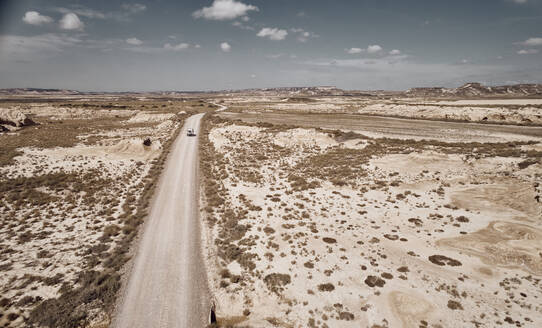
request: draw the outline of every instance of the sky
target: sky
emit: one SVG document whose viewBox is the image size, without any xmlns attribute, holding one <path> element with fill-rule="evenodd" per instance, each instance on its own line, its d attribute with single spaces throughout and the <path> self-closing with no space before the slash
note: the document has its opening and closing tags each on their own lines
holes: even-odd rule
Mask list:
<svg viewBox="0 0 542 328">
<path fill-rule="evenodd" d="M 412 87 L 433 86 L 456 87 L 467 82 L 479 82 L 490 85 L 542 82 L 542 0 L 228 0 L 96 0 L 78 1 L 56 0 L 0 0 L 0 88 L 26 87 L 71 89 L 83 91 L 194 91 L 299 86 L 334 86 L 350 90 L 405 90 Z"/>
</svg>

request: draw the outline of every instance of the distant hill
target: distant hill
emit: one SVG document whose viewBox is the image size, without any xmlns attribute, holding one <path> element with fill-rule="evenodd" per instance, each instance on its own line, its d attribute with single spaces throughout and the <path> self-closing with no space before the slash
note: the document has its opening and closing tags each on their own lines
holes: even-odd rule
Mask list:
<svg viewBox="0 0 542 328">
<path fill-rule="evenodd" d="M 304 97 L 319 96 L 346 96 L 369 97 L 416 97 L 439 98 L 477 98 L 508 97 L 512 98 L 525 97 L 542 97 L 542 84 L 522 84 L 498 86 L 485 86 L 480 83 L 472 82 L 456 88 L 432 87 L 422 87 L 412 88 L 406 91 L 391 91 L 379 90 L 373 91 L 343 90 L 333 86 L 295 87 L 259 88 L 239 90 L 204 91 L 167 91 L 145 92 L 82 92 L 74 90 L 56 89 L 22 88 L 0 89 L 0 95 L 40 96 L 90 95 L 117 95 L 134 96 L 145 95 L 162 97 L 167 96 L 173 97 L 193 94 L 212 95 L 221 94 L 219 95 L 238 94 L 261 96 Z"/>
<path fill-rule="evenodd" d="M 84 94 L 81 92 L 72 90 L 54 89 L 27 88 L 9 88 L 7 89 L 0 89 L 0 95 L 75 95 Z"/>
<path fill-rule="evenodd" d="M 522 84 L 498 86 L 485 86 L 479 83 L 469 83 L 457 88 L 430 87 L 413 88 L 406 91 L 404 95 L 411 97 L 456 97 L 461 98 L 484 97 L 533 97 L 537 96 L 542 97 L 542 84 Z"/>
</svg>

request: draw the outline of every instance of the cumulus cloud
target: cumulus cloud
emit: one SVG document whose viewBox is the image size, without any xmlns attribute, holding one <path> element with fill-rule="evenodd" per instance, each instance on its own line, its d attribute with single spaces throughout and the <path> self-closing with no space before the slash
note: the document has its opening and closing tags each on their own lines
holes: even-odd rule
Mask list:
<svg viewBox="0 0 542 328">
<path fill-rule="evenodd" d="M 25 23 L 33 25 L 40 25 L 53 22 L 53 20 L 51 17 L 42 15 L 38 12 L 34 11 L 27 11 L 23 17 L 22 19 Z"/>
<path fill-rule="evenodd" d="M 75 13 L 66 13 L 62 18 L 59 23 L 60 23 L 60 28 L 66 30 L 83 30 L 84 28 L 84 24 Z"/>
<path fill-rule="evenodd" d="M 288 33 L 286 30 L 275 28 L 269 28 L 265 27 L 267 28 L 262 28 L 257 34 L 258 37 L 266 38 L 266 37 L 270 39 L 275 41 L 284 40 Z"/>
<path fill-rule="evenodd" d="M 367 52 L 370 54 L 374 54 L 379 52 L 383 50 L 383 48 L 379 45 L 369 45 L 367 48 Z"/>
<path fill-rule="evenodd" d="M 366 52 L 370 54 L 375 54 L 380 52 L 384 49 L 379 45 L 369 45 L 366 49 L 355 47 L 345 49 L 345 51 L 349 54 L 358 54 Z M 389 55 L 400 55 L 400 51 L 398 50 L 392 50 Z"/>
<path fill-rule="evenodd" d="M 390 55 L 394 56 L 402 54 L 401 53 L 401 51 L 397 49 L 394 49 L 390 51 L 389 54 Z"/>
<path fill-rule="evenodd" d="M 365 50 L 360 48 L 355 47 L 348 49 L 345 49 L 345 51 L 349 54 L 358 54 L 364 52 Z"/>
<path fill-rule="evenodd" d="M 536 37 L 534 38 L 530 38 L 520 43 L 521 45 L 528 46 L 542 46 L 542 38 L 540 37 Z"/>
<path fill-rule="evenodd" d="M 176 45 L 173 45 L 169 43 L 167 43 L 164 45 L 164 49 L 169 50 L 175 51 L 179 51 L 187 49 L 190 47 L 190 44 L 186 43 L 180 43 Z"/>
<path fill-rule="evenodd" d="M 226 42 L 222 42 L 220 45 L 221 50 L 224 52 L 230 52 L 231 50 L 231 46 Z"/>
<path fill-rule="evenodd" d="M 210 7 L 205 7 L 194 12 L 192 15 L 195 18 L 204 18 L 210 20 L 231 20 L 239 17 L 246 16 L 249 11 L 259 11 L 258 7 L 251 5 L 245 4 L 241 2 L 234 0 L 215 0 Z"/>
<path fill-rule="evenodd" d="M 133 37 L 131 38 L 126 39 L 126 43 L 129 43 L 127 44 L 138 46 L 143 44 L 143 42 L 137 38 Z"/>
<path fill-rule="evenodd" d="M 522 55 L 526 55 L 537 54 L 539 51 L 536 49 L 522 49 L 518 51 L 517 50 L 517 54 Z"/>
</svg>

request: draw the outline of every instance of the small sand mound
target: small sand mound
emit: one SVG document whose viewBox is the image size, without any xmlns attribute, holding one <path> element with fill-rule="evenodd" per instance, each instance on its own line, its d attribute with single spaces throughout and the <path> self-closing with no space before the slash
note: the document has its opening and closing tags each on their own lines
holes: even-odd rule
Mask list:
<svg viewBox="0 0 542 328">
<path fill-rule="evenodd" d="M 536 219 L 540 214 L 540 206 L 535 199 L 536 191 L 530 183 L 521 183 L 513 180 L 507 181 L 506 180 L 499 183 L 462 188 L 458 188 L 451 192 L 450 199 L 452 205 L 473 211 L 493 211 L 498 209 L 499 213 L 503 215 L 513 214 L 519 218 L 529 219 L 531 218 Z"/>
<path fill-rule="evenodd" d="M 46 117 L 51 120 L 78 119 L 93 119 L 107 117 L 129 117 L 138 112 L 134 110 L 122 109 L 100 109 L 81 107 L 60 107 L 45 105 L 33 105 L 24 111 L 27 112 L 38 117 Z"/>
<path fill-rule="evenodd" d="M 479 257 L 485 264 L 506 267 L 516 267 L 529 273 L 540 275 L 542 274 L 542 259 L 539 254 L 542 247 L 542 231 L 532 226 L 510 222 L 494 221 L 485 228 L 464 236 L 444 239 L 438 241 L 436 245 L 452 248 Z"/>
<path fill-rule="evenodd" d="M 430 151 L 425 151 L 407 154 L 397 154 L 387 155 L 370 161 L 374 165 L 384 170 L 389 171 L 395 171 L 408 174 L 418 174 L 424 170 L 432 172 L 441 171 L 446 171 L 451 169 L 456 170 L 460 170 L 466 165 L 458 155 L 451 155 Z"/>
<path fill-rule="evenodd" d="M 129 123 L 148 123 L 161 122 L 172 119 L 176 116 L 172 113 L 168 114 L 157 114 L 150 112 L 142 112 L 137 114 L 128 120 Z"/>
<path fill-rule="evenodd" d="M 389 298 L 394 313 L 398 316 L 403 323 L 404 327 L 418 327 L 420 320 L 427 319 L 428 314 L 434 309 L 430 302 L 412 294 L 396 291 L 390 293 Z"/>
<path fill-rule="evenodd" d="M 23 126 L 35 125 L 35 123 L 22 112 L 20 110 L 11 108 L 0 108 L 0 131 L 14 130 Z"/>
<path fill-rule="evenodd" d="M 66 160 L 67 157 L 93 157 L 96 159 L 105 158 L 109 160 L 135 160 L 144 161 L 153 159 L 159 156 L 161 149 L 161 143 L 157 140 L 151 140 L 151 146 L 143 146 L 144 139 L 140 138 L 134 138 L 123 140 L 113 145 L 103 146 L 87 146 L 81 145 L 69 148 L 33 149 L 29 150 L 33 155 L 42 156 L 46 156 L 55 159 L 59 159 Z"/>
<path fill-rule="evenodd" d="M 136 158 L 151 159 L 157 157 L 159 154 L 161 146 L 159 141 L 156 140 L 152 141 L 150 146 L 146 146 L 143 144 L 144 140 L 139 138 L 134 138 L 127 140 L 123 140 L 112 146 L 105 147 L 106 154 L 113 156 L 125 156 L 128 158 Z"/>
<path fill-rule="evenodd" d="M 212 129 L 209 135 L 209 139 L 213 144 L 216 150 L 222 151 L 225 150 L 225 147 L 231 147 L 232 143 L 227 136 L 232 136 L 239 140 L 240 142 L 244 140 L 250 140 L 256 137 L 260 133 L 262 129 L 258 127 L 245 126 L 239 125 L 228 125 L 226 126 Z"/>
<path fill-rule="evenodd" d="M 327 149 L 329 147 L 337 146 L 338 142 L 325 133 L 319 132 L 314 129 L 308 129 L 296 128 L 298 129 L 293 129 L 283 132 L 278 133 L 274 141 L 275 144 L 284 147 L 313 147 L 318 146 L 323 149 Z"/>
</svg>

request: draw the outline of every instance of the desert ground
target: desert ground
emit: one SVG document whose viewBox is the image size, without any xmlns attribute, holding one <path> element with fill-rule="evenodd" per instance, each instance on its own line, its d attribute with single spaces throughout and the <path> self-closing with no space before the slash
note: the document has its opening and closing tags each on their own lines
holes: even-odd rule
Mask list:
<svg viewBox="0 0 542 328">
<path fill-rule="evenodd" d="M 233 93 L 162 97 L 154 95 L 92 95 L 49 98 L 38 96 L 0 100 L 0 327 L 102 327 L 131 325 L 122 307 L 131 301 L 142 322 L 154 316 L 172 321 L 153 320 L 148 326 L 170 326 L 185 319 L 167 316 L 191 308 L 205 319 L 212 303 L 219 327 L 542 327 L 542 100 L 534 98 L 488 99 L 272 95 Z M 187 144 L 180 133 L 198 113 L 204 113 L 195 143 Z M 187 301 L 183 294 L 208 287 L 209 300 Z M 195 204 L 175 203 L 184 193 L 193 195 Z M 191 160 L 199 166 L 184 169 L 178 162 Z M 172 274 L 172 284 L 152 285 Z M 173 300 L 157 311 L 157 299 Z M 151 270 L 170 266 L 163 274 Z M 191 251 L 194 259 L 187 262 L 185 254 Z M 153 246 L 167 254 L 154 255 Z M 198 274 L 198 279 L 182 280 Z"/>
<path fill-rule="evenodd" d="M 137 238 L 139 227 L 145 220 L 154 189 L 171 145 L 189 115 L 210 109 L 204 102 L 196 99 L 117 99 L 109 97 L 47 99 L 36 97 L 22 101 L 12 99 L 0 104 L 0 115 L 4 132 L 0 134 L 0 327 L 80 327 L 107 327 L 111 321 L 119 291 L 125 283 L 134 250 L 132 246 Z"/>
<path fill-rule="evenodd" d="M 211 287 L 216 304 L 219 325 L 246 327 L 491 327 L 500 326 L 537 327 L 542 326 L 542 206 L 540 198 L 542 193 L 542 137 L 540 99 L 468 100 L 442 104 L 440 100 L 422 101 L 397 99 L 380 101 L 344 98 L 237 97 L 215 100 L 229 106 L 229 110 L 204 118 L 200 152 L 204 184 L 201 201 L 206 228 L 207 258 Z"/>
</svg>

